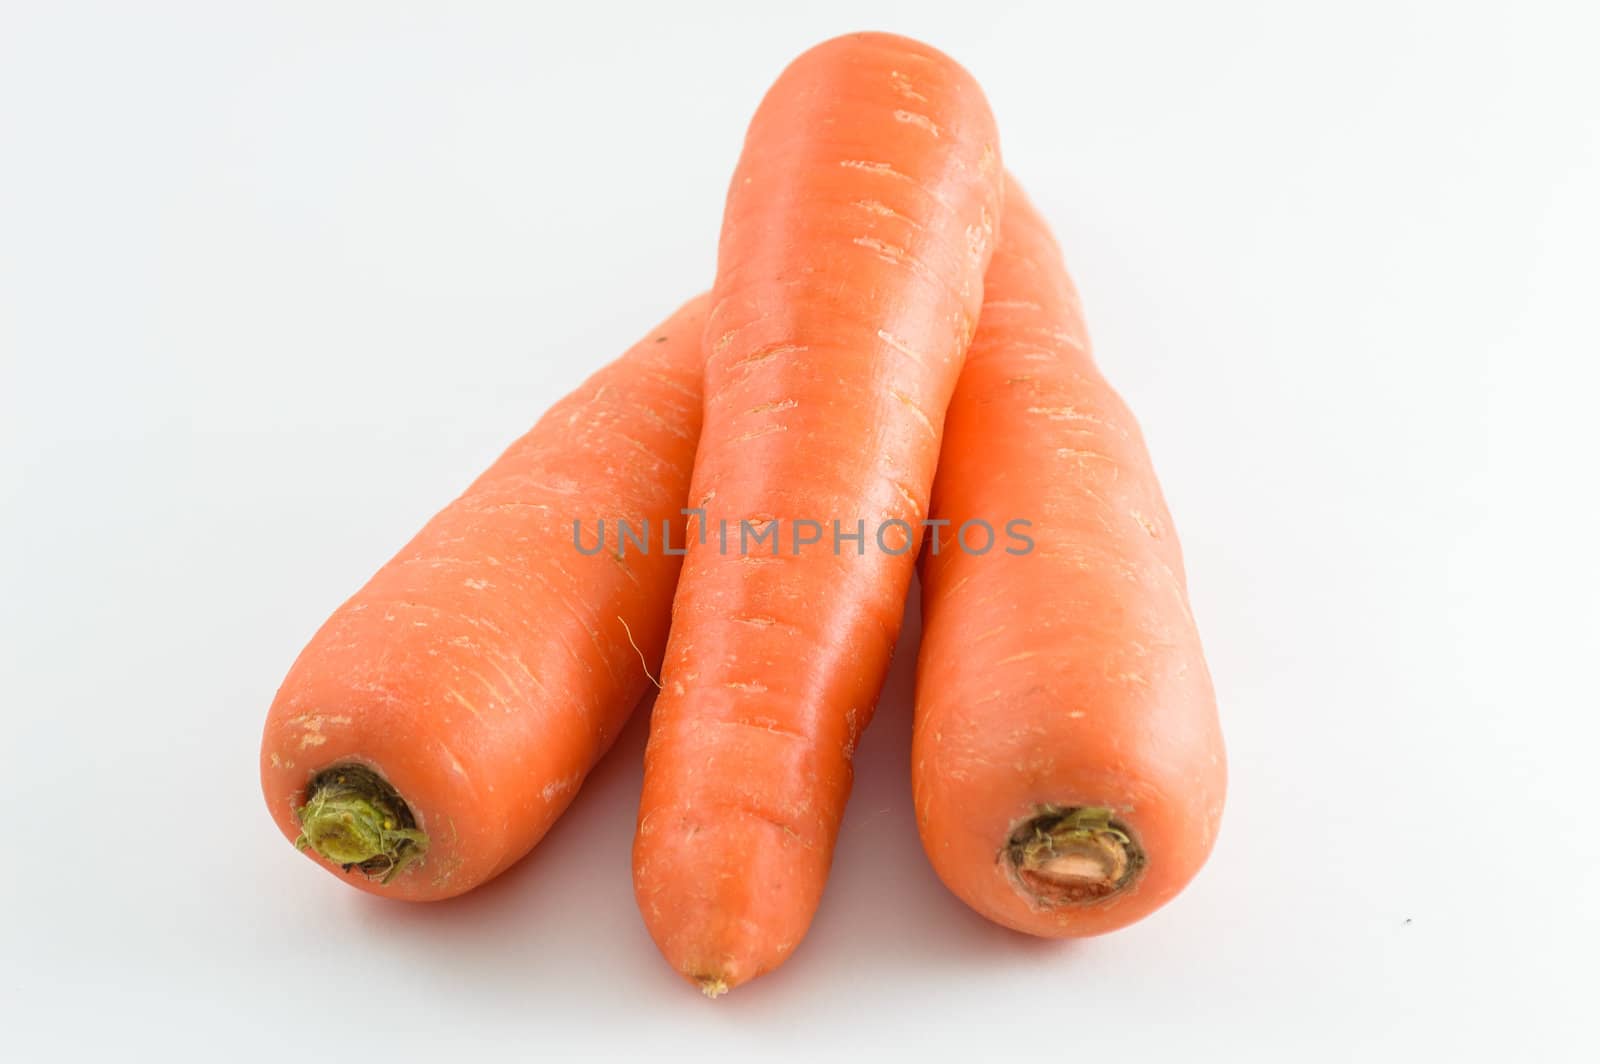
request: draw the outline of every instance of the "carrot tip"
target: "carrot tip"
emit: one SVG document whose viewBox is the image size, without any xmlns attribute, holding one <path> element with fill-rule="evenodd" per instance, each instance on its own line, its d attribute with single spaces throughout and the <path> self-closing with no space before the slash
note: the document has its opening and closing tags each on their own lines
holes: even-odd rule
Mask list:
<svg viewBox="0 0 1600 1064">
<path fill-rule="evenodd" d="M 312 780 L 306 804 L 295 810 L 303 831 L 295 843 L 297 849 L 309 849 L 347 872 L 355 870 L 386 883 L 427 850 L 428 836 L 416 827 L 415 817 L 397 791 L 377 773 L 360 765 L 342 765 L 325 770 Z"/>
<path fill-rule="evenodd" d="M 1068 807 L 1044 806 L 1014 829 L 1003 852 L 1017 885 L 1038 905 L 1049 908 L 1100 901 L 1122 891 L 1132 883 L 1145 863 L 1144 853 L 1125 826 L 1112 818 L 1111 810 L 1103 807 Z"/>
<path fill-rule="evenodd" d="M 697 978 L 696 982 L 704 995 L 711 999 L 715 999 L 728 991 L 729 987 L 725 980 L 719 977 L 706 976 Z"/>
</svg>

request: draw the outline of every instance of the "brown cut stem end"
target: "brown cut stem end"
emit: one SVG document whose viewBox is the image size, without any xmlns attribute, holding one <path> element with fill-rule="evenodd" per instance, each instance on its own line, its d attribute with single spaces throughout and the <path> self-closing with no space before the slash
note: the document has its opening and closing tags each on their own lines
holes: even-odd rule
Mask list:
<svg viewBox="0 0 1600 1064">
<path fill-rule="evenodd" d="M 1035 902 L 1052 908 L 1104 900 L 1126 889 L 1137 878 L 1146 858 L 1126 826 L 1115 820 L 1109 808 L 1044 806 L 1014 829 L 1002 854 L 1018 884 Z"/>
<path fill-rule="evenodd" d="M 295 810 L 303 831 L 294 844 L 300 849 L 309 849 L 348 872 L 356 870 L 385 884 L 426 851 L 429 837 L 419 829 L 408 805 L 388 782 L 371 769 L 358 765 L 342 765 L 325 770 L 312 780 L 305 805 Z"/>
<path fill-rule="evenodd" d="M 722 977 L 708 976 L 701 976 L 695 980 L 701 991 L 708 998 L 715 999 L 728 991 L 729 987 Z"/>
</svg>

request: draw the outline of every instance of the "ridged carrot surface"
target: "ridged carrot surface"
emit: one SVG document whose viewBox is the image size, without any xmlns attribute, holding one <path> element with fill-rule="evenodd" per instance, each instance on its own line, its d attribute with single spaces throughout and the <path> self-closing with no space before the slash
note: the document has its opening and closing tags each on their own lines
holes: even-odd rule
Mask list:
<svg viewBox="0 0 1600 1064">
<path fill-rule="evenodd" d="M 692 533 L 651 731 L 634 858 L 636 896 L 650 932 L 673 968 L 714 995 L 777 965 L 799 944 L 819 903 L 851 780 L 851 755 L 875 705 L 894 644 L 919 538 L 891 525 L 881 547 L 876 541 L 881 522 L 898 519 L 917 531 L 926 509 L 946 407 L 975 324 L 1002 191 L 998 139 L 987 104 L 975 81 L 952 60 L 924 44 L 884 34 L 859 34 L 828 41 L 797 58 L 768 92 L 752 121 L 727 199 L 708 331 L 705 424 L 690 497 L 705 510 L 705 542 Z M 777 521 L 781 549 L 741 549 L 738 521 Z M 791 549 L 802 520 L 825 527 L 823 542 Z M 865 544 L 834 543 L 833 520 L 848 535 L 864 522 Z M 719 541 L 723 521 L 733 529 L 727 554 Z"/>
<path fill-rule="evenodd" d="M 684 506 L 701 418 L 702 340 L 708 300 L 702 295 L 554 407 L 328 620 L 296 660 L 271 707 L 260 754 L 266 803 L 281 830 L 318 862 L 362 890 L 413 901 L 457 895 L 498 874 L 534 846 L 566 807 L 641 697 L 665 643 L 671 599 L 682 558 L 661 549 L 661 521 L 673 526 L 673 546 L 682 548 Z M 652 525 L 650 551 L 618 550 L 614 521 Z M 574 521 L 582 522 L 584 548 L 592 550 L 603 519 L 607 549 L 586 555 L 575 546 Z"/>
<path fill-rule="evenodd" d="M 932 506 L 934 517 L 951 521 L 938 553 L 923 556 L 923 635 L 917 678 L 913 759 L 914 802 L 925 850 L 942 880 L 979 913 L 1012 928 L 1043 936 L 1087 936 L 1125 926 L 1167 902 L 1195 875 L 1212 848 L 1223 806 L 1226 770 L 1213 690 L 1189 606 L 1179 545 L 1138 426 L 1092 361 L 1080 303 L 1048 227 L 1013 183 L 1009 184 L 1001 235 L 986 281 L 982 319 L 950 407 Z M 1001 524 L 1027 519 L 1032 551 L 975 553 L 953 548 L 951 539 L 968 520 Z"/>
</svg>

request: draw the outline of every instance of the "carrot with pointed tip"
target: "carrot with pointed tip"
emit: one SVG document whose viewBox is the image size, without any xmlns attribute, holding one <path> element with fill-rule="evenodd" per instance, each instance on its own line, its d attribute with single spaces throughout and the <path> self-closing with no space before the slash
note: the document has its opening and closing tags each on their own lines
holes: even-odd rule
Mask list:
<svg viewBox="0 0 1600 1064">
<path fill-rule="evenodd" d="M 533 847 L 562 813 L 641 697 L 665 642 L 672 595 L 681 561 L 658 537 L 640 551 L 621 546 L 620 520 L 632 530 L 671 528 L 672 550 L 683 546 L 684 506 L 701 416 L 702 336 L 707 304 L 704 295 L 687 304 L 633 348 L 556 405 L 325 623 L 294 663 L 269 712 L 261 752 L 261 779 L 269 808 L 281 831 L 314 859 L 362 890 L 405 900 L 433 900 L 459 894 L 497 875 Z"/>
<path fill-rule="evenodd" d="M 1213 691 L 1187 598 L 1182 555 L 1137 423 L 1091 359 L 1079 301 L 1050 230 L 1015 185 L 1008 182 L 1005 217 L 986 281 L 982 318 L 948 414 L 932 509 L 951 526 L 936 553 L 931 542 L 923 560 L 923 633 L 918 666 L 913 745 L 914 802 L 923 845 L 938 874 L 969 906 L 998 923 L 1039 936 L 1088 936 L 1130 924 L 1168 901 L 1194 876 L 1212 848 L 1223 806 L 1226 771 Z M 964 550 L 954 541 L 968 521 L 997 525 L 1026 520 L 1003 549 Z M 966 542 L 975 549 L 987 541 L 980 525 L 970 526 Z"/>
<path fill-rule="evenodd" d="M 828 41 L 797 58 L 768 92 L 752 121 L 727 199 L 707 342 L 705 426 L 690 492 L 706 522 L 690 540 L 652 725 L 634 854 L 634 887 L 648 930 L 674 969 L 713 996 L 782 963 L 804 935 L 821 896 L 851 779 L 851 753 L 874 708 L 897 632 L 936 461 L 945 409 L 976 320 L 1001 190 L 996 131 L 981 89 L 954 61 L 924 44 L 884 34 L 860 34 Z M 744 523 L 783 539 L 780 549 L 747 541 Z M 732 526 L 725 554 L 720 530 Z"/>
</svg>

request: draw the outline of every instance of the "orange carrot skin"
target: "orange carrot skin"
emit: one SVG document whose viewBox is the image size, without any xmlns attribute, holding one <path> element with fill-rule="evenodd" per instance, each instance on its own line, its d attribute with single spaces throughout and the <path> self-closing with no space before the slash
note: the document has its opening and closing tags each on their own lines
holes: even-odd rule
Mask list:
<svg viewBox="0 0 1600 1064">
<path fill-rule="evenodd" d="M 706 511 L 705 544 L 690 521 L 691 547 L 677 595 L 661 693 L 654 710 L 634 858 L 636 896 L 650 933 L 674 969 L 715 995 L 781 963 L 803 936 L 821 896 L 851 779 L 851 756 L 881 688 L 914 566 L 916 543 L 891 526 L 886 554 L 873 541 L 880 522 L 893 517 L 920 529 L 937 457 L 940 425 L 977 317 L 1001 191 L 996 129 L 979 87 L 954 61 L 923 44 L 879 33 L 830 40 L 799 57 L 775 82 L 752 121 L 726 206 L 707 342 L 705 428 L 690 495 Z M 775 558 L 765 546 L 740 556 L 739 521 L 776 518 L 784 540 Z M 793 552 L 791 530 L 799 518 L 824 524 L 825 542 Z M 865 520 L 865 554 L 848 541 L 834 554 L 833 519 L 848 533 Z M 731 527 L 729 552 L 720 552 L 720 522 Z"/>
<path fill-rule="evenodd" d="M 397 790 L 430 838 L 426 854 L 387 882 L 338 867 L 308 850 L 306 854 L 360 890 L 418 902 L 457 895 L 497 875 L 533 847 L 560 815 L 639 701 L 662 651 L 681 558 L 661 550 L 661 521 L 673 524 L 673 547 L 682 548 L 684 506 L 701 416 L 702 338 L 708 300 L 703 295 L 687 304 L 639 343 L 557 404 L 326 622 L 294 663 L 269 712 L 261 754 L 262 783 L 269 810 L 286 837 L 296 839 L 308 785 L 322 768 L 353 763 L 375 770 Z M 652 524 L 650 551 L 618 554 L 613 519 Z M 606 550 L 586 556 L 574 547 L 573 521 L 581 520 L 583 546 L 593 550 L 597 520 L 605 520 Z"/>
<path fill-rule="evenodd" d="M 1016 187 L 1009 183 L 1000 240 L 988 273 L 982 319 L 951 405 L 933 500 L 933 516 L 952 521 L 936 557 L 929 548 L 923 559 L 923 635 L 917 678 L 913 759 L 914 801 L 924 848 L 942 880 L 973 909 L 999 924 L 1039 936 L 1084 936 L 1110 931 L 1140 919 L 1168 901 L 1195 875 L 1212 848 L 1223 806 L 1226 769 L 1213 689 L 1189 606 L 1181 552 L 1138 426 L 1091 358 L 1079 299 L 1046 224 Z M 1091 902 L 1045 904 L 1020 884 L 1002 853 L 1013 830 L 1044 807 L 1108 807 L 1145 851 L 1146 865 L 1122 892 Z M 1030 520 L 1031 553 L 1009 538 L 983 556 L 956 550 L 951 537 L 964 521 L 984 519 L 998 528 L 1015 517 Z"/>
</svg>

